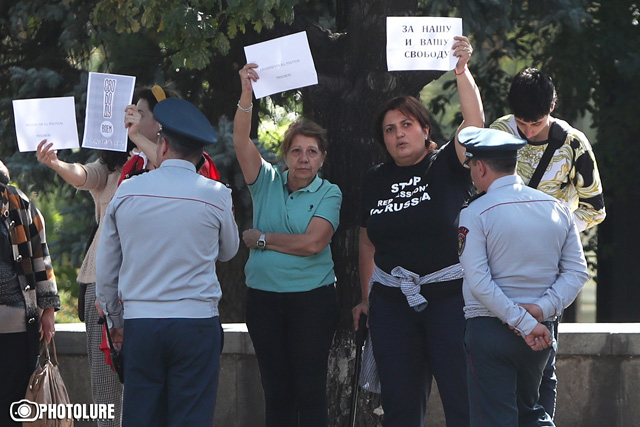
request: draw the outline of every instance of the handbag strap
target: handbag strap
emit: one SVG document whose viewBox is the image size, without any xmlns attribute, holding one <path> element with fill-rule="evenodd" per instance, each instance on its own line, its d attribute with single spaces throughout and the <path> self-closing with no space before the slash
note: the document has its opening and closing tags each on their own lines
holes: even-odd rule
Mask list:
<svg viewBox="0 0 640 427">
<path fill-rule="evenodd" d="M 105 322 L 104 328 L 105 328 L 108 341 L 110 349 L 110 350 L 114 350 L 114 348 L 112 340 L 109 329 Z"/>
<path fill-rule="evenodd" d="M 57 366 L 58 364 L 57 353 L 54 338 L 52 337 L 49 345 L 46 342 L 46 339 L 43 338 L 41 341 L 41 348 L 40 353 L 38 357 L 46 356 L 45 361 L 52 361 L 53 364 Z M 51 357 L 51 353 L 49 349 L 50 344 L 53 348 L 53 358 Z"/>
<path fill-rule="evenodd" d="M 53 336 L 52 335 L 51 341 L 52 342 L 50 342 L 53 348 L 53 361 L 54 365 L 58 365 L 57 353 L 55 343 Z M 47 350 L 48 352 L 48 347 Z"/>
<path fill-rule="evenodd" d="M 44 355 L 46 361 L 53 361 L 54 365 L 58 365 L 57 353 L 53 336 L 49 345 L 43 337 L 40 342 L 40 351 L 38 355 L 38 359 L 36 365 L 40 365 L 40 360 Z M 50 344 L 53 346 L 53 360 L 49 348 Z"/>
<path fill-rule="evenodd" d="M 528 186 L 534 189 L 538 187 L 542 177 L 548 166 L 556 150 L 562 146 L 566 140 L 567 132 L 557 121 L 554 121 L 551 126 L 547 146 L 528 184 Z"/>
</svg>

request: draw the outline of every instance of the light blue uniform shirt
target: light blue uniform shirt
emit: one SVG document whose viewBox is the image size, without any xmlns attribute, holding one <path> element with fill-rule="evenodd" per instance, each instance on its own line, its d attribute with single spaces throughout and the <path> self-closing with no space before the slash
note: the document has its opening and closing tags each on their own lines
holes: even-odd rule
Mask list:
<svg viewBox="0 0 640 427">
<path fill-rule="evenodd" d="M 197 174 L 193 164 L 185 160 L 167 159 L 157 169 L 123 181 L 108 207 L 104 218 L 97 254 L 97 272 L 96 291 L 98 300 L 115 327 L 122 327 L 122 317 L 120 299 L 124 305 L 124 319 L 149 318 L 210 318 L 218 315 L 218 302 L 222 294 L 216 272 L 216 261 L 228 261 L 236 254 L 239 243 L 238 229 L 233 216 L 231 190 L 220 183 Z"/>
<path fill-rule="evenodd" d="M 249 186 L 253 201 L 253 226 L 265 233 L 304 234 L 313 216 L 328 220 L 335 232 L 338 226 L 342 194 L 337 186 L 316 176 L 309 186 L 290 194 L 287 185 L 288 170 L 283 173 L 263 159 L 260 172 L 255 182 Z M 334 266 L 329 245 L 317 254 L 309 256 L 291 255 L 269 250 L 269 243 L 267 239 L 267 250 L 252 249 L 245 269 L 247 285 L 256 289 L 275 292 L 304 292 L 335 282 Z"/>
<path fill-rule="evenodd" d="M 571 211 L 554 198 L 524 185 L 521 179 L 514 174 L 497 179 L 493 182 L 485 195 L 475 200 L 461 211 L 459 225 L 459 246 L 460 261 L 464 270 L 463 294 L 465 302 L 465 318 L 485 316 L 497 317 L 525 335 L 530 334 L 538 323 L 519 303 L 533 303 L 541 307 L 545 320 L 553 320 L 573 301 L 588 278 L 587 266 L 578 232 Z"/>
</svg>

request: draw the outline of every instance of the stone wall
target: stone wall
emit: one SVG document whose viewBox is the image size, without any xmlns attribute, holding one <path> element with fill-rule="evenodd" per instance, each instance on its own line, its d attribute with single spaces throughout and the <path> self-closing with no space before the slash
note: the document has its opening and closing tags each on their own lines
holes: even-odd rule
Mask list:
<svg viewBox="0 0 640 427">
<path fill-rule="evenodd" d="M 559 391 L 556 424 L 562 427 L 632 427 L 640 424 L 640 324 L 577 324 L 565 323 L 560 325 L 558 369 Z M 220 381 L 214 425 L 222 427 L 259 427 L 263 426 L 264 402 L 254 350 L 244 324 L 226 324 L 225 328 L 225 346 L 221 361 Z M 91 403 L 91 398 L 85 336 L 83 324 L 57 325 L 56 341 L 61 372 L 66 384 L 72 403 Z M 438 427 L 446 425 L 435 386 L 428 407 L 428 418 L 426 426 Z M 76 423 L 82 427 L 92 423 Z"/>
</svg>

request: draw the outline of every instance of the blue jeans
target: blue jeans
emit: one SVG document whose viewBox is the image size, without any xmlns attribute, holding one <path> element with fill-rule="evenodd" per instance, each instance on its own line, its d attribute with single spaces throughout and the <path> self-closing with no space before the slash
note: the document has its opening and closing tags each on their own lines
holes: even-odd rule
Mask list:
<svg viewBox="0 0 640 427">
<path fill-rule="evenodd" d="M 335 285 L 331 284 L 305 292 L 276 293 L 249 288 L 247 295 L 246 320 L 258 361 L 265 398 L 266 427 L 326 427 L 328 423 L 328 406 L 326 388 L 328 355 L 337 326 L 338 314 Z"/>
<path fill-rule="evenodd" d="M 429 287 L 434 285 L 424 285 L 422 293 L 429 302 L 425 310 L 418 312 L 410 307 L 400 289 L 387 287 L 375 282 L 369 298 L 369 323 L 374 355 L 381 383 L 381 399 L 384 412 L 383 423 L 384 427 L 423 427 L 427 401 L 431 390 L 432 378 L 437 381 L 448 427 L 466 427 L 470 424 L 467 393 L 466 364 L 463 346 L 464 316 L 460 281 L 444 283 L 444 289 L 450 289 L 443 295 L 429 295 Z"/>
<path fill-rule="evenodd" d="M 550 349 L 535 352 L 528 346 L 522 337 L 518 336 L 498 318 L 490 317 L 479 317 L 467 320 L 465 335 L 465 347 L 467 355 L 468 369 L 469 397 L 472 427 L 516 426 L 523 427 L 554 426 L 553 422 L 542 406 L 538 404 L 538 391 L 544 367 L 549 357 Z M 548 325 L 552 333 L 552 325 Z"/>
<path fill-rule="evenodd" d="M 218 317 L 198 319 L 182 318 L 125 319 L 123 344 L 125 375 L 122 427 L 141 426 L 212 426 L 219 376 L 219 368 L 221 345 L 221 327 Z"/>
</svg>

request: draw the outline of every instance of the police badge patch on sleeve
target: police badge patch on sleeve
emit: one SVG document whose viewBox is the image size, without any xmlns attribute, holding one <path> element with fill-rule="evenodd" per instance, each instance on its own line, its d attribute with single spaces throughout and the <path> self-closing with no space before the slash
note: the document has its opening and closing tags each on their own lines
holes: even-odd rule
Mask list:
<svg viewBox="0 0 640 427">
<path fill-rule="evenodd" d="M 461 226 L 458 231 L 458 256 L 461 256 L 464 250 L 466 241 L 466 235 L 468 234 L 469 230 L 468 228 Z"/>
</svg>

